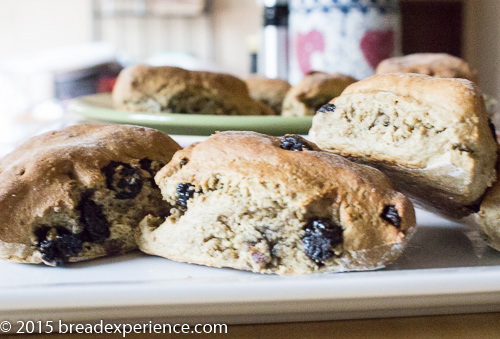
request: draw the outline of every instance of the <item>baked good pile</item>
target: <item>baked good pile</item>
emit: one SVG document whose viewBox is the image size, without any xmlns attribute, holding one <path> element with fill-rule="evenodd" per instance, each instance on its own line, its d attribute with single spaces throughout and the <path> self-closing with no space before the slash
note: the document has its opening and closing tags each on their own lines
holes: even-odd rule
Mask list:
<svg viewBox="0 0 500 339">
<path fill-rule="evenodd" d="M 115 105 L 123 110 L 245 115 L 250 114 L 295 116 L 315 114 L 309 140 L 297 135 L 275 137 L 248 131 L 229 131 L 214 134 L 204 141 L 183 149 L 165 134 L 149 128 L 117 125 L 79 125 L 33 138 L 0 161 L 0 258 L 11 261 L 59 266 L 71 262 L 124 253 L 137 248 L 146 253 L 186 263 L 278 274 L 303 274 L 371 270 L 384 267 L 399 258 L 417 227 L 413 204 L 447 217 L 458 218 L 476 214 L 489 246 L 500 250 L 500 183 L 497 179 L 498 146 L 495 133 L 481 91 L 473 81 L 477 74 L 461 61 L 447 56 L 419 55 L 382 62 L 378 75 L 359 81 L 343 75 L 312 72 L 298 85 L 291 88 L 285 81 L 256 78 L 245 82 L 229 75 L 187 71 L 176 68 L 135 66 L 122 72 L 113 95 Z"/>
<path fill-rule="evenodd" d="M 295 86 L 291 86 L 286 80 L 261 77 L 254 77 L 244 80 L 229 74 L 198 71 L 190 71 L 175 67 L 134 65 L 126 68 L 120 73 L 113 91 L 113 105 L 117 110 L 141 112 L 222 115 L 281 115 L 287 117 L 314 115 L 317 109 L 341 93 L 349 85 L 357 81 L 353 78 L 339 73 L 331 74 L 320 72 L 311 72 L 305 76 L 302 82 Z"/>
</svg>

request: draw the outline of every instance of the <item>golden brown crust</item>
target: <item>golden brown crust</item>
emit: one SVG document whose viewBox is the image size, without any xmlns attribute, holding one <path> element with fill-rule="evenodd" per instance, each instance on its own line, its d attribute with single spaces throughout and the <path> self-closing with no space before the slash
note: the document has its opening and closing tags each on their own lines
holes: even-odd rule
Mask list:
<svg viewBox="0 0 500 339">
<path fill-rule="evenodd" d="M 273 115 L 272 109 L 250 98 L 245 82 L 229 74 L 205 72 L 201 71 L 190 71 L 175 67 L 154 67 L 138 65 L 125 68 L 120 74 L 113 91 L 113 103 L 116 109 L 130 111 L 185 113 L 236 115 Z"/>
<path fill-rule="evenodd" d="M 384 60 L 378 66 L 376 70 L 376 74 L 395 73 L 417 73 L 442 78 L 463 78 L 478 83 L 477 71 L 471 68 L 463 59 L 444 53 L 418 53 L 399 57 L 395 57 Z"/>
<path fill-rule="evenodd" d="M 127 163 L 145 158 L 155 161 L 168 162 L 174 153 L 181 147 L 166 135 L 156 130 L 142 127 L 123 125 L 76 125 L 68 128 L 34 137 L 0 160 L 0 218 L 2 222 L 0 229 L 0 257 L 17 261 L 40 262 L 40 257 L 34 258 L 32 225 L 49 211 L 74 210 L 80 198 L 81 188 L 92 187 L 105 181 L 101 169 L 113 161 Z"/>
<path fill-rule="evenodd" d="M 278 79 L 273 79 L 262 77 L 254 77 L 246 80 L 247 85 L 251 96 L 254 100 L 260 101 L 270 106 L 274 110 L 277 115 L 281 115 L 282 105 L 283 101 L 287 93 L 291 86 L 286 80 Z"/>
<path fill-rule="evenodd" d="M 140 249 L 147 253 L 164 256 L 170 259 L 220 267 L 231 267 L 265 273 L 290 273 L 294 274 L 379 268 L 396 259 L 403 250 L 407 237 L 415 225 L 413 205 L 405 196 L 394 190 L 388 179 L 378 170 L 353 163 L 343 158 L 321 150 L 297 136 L 290 136 L 306 144 L 302 151 L 285 150 L 281 146 L 282 139 L 251 132 L 223 132 L 212 136 L 205 141 L 176 153 L 171 162 L 160 171 L 155 178 L 165 199 L 179 210 L 166 220 L 164 224 L 151 230 L 147 224 L 141 226 Z M 316 217 L 331 219 L 342 226 L 344 242 L 342 255 L 319 266 L 305 256 L 301 238 L 307 221 Z M 187 203 L 187 210 L 178 206 L 179 183 L 194 185 L 194 198 Z M 381 217 L 388 205 L 394 206 L 402 222 L 396 228 Z M 260 238 L 258 230 L 267 237 L 274 233 L 277 244 Z M 267 266 L 260 264 L 261 257 L 271 258 Z M 221 240 L 219 245 L 212 247 L 208 243 Z M 256 257 L 247 253 L 255 251 L 260 251 Z M 222 219 L 224 228 L 219 228 Z"/>
<path fill-rule="evenodd" d="M 484 102 L 480 88 L 472 82 L 463 79 L 445 78 L 433 78 L 425 75 L 401 73 L 399 74 L 384 74 L 376 75 L 353 84 L 346 88 L 342 95 L 358 94 L 363 93 L 376 93 L 383 92 L 392 93 L 399 96 L 411 97 L 420 102 L 436 107 L 445 106 L 446 109 L 437 109 L 432 113 L 439 115 L 435 118 L 441 119 L 448 123 L 452 123 L 458 121 L 464 121 L 474 116 L 478 116 L 486 122 L 487 118 Z"/>
<path fill-rule="evenodd" d="M 350 76 L 338 73 L 331 74 L 320 72 L 310 72 L 304 76 L 303 80 L 297 85 L 291 88 L 284 99 L 282 113 L 283 116 L 301 116 L 314 115 L 320 107 L 341 94 L 346 87 L 358 81 Z"/>
</svg>

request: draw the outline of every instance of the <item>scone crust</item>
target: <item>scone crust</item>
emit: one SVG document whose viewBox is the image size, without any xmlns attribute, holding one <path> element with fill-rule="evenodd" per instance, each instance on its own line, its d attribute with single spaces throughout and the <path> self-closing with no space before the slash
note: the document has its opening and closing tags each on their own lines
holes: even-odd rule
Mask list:
<svg viewBox="0 0 500 339">
<path fill-rule="evenodd" d="M 464 78 L 476 83 L 478 82 L 477 71 L 471 68 L 467 62 L 460 58 L 444 53 L 417 53 L 404 56 L 390 58 L 383 61 L 379 64 L 376 70 L 376 74 L 395 73 L 416 73 L 423 74 L 435 77 L 446 78 Z"/>
<path fill-rule="evenodd" d="M 483 238 L 488 245 L 496 250 L 500 251 L 500 170 L 500 162 L 497 166 L 497 180 L 489 190 L 486 193 L 481 203 L 480 210 L 476 217 L 482 233 Z"/>
<path fill-rule="evenodd" d="M 207 106 L 210 100 L 218 103 L 224 108 L 219 111 L 212 109 L 205 109 L 201 107 L 200 114 L 261 115 L 273 115 L 273 111 L 265 105 L 252 99 L 249 95 L 248 89 L 245 82 L 234 76 L 228 74 L 199 71 L 190 71 L 175 67 L 156 67 L 140 65 L 126 67 L 120 74 L 115 85 L 112 95 L 114 107 L 119 110 L 156 112 L 187 113 L 185 112 L 175 112 L 168 106 L 176 97 L 181 96 L 185 101 L 190 99 L 182 96 L 197 97 L 206 103 L 202 106 Z"/>
<path fill-rule="evenodd" d="M 301 82 L 289 90 L 283 102 L 282 116 L 310 116 L 315 114 L 317 109 L 342 93 L 346 87 L 356 82 L 357 80 L 349 76 L 343 74 L 337 73 L 330 74 L 322 72 L 312 72 L 304 76 Z"/>
<path fill-rule="evenodd" d="M 252 132 L 223 132 L 212 136 L 205 141 L 186 148 L 176 153 L 172 161 L 154 177 L 168 203 L 179 206 L 173 193 L 180 183 L 190 183 L 197 187 L 193 204 L 188 202 L 186 214 L 173 213 L 160 228 L 151 227 L 146 220 L 141 223 L 138 245 L 142 251 L 175 260 L 218 267 L 230 267 L 264 273 L 295 274 L 372 269 L 379 268 L 396 259 L 404 249 L 405 244 L 415 225 L 415 217 L 412 204 L 405 196 L 394 190 L 388 179 L 378 170 L 351 162 L 339 156 L 319 150 L 313 143 L 309 144 L 310 150 L 298 152 L 280 149 L 280 139 Z M 242 234 L 234 233 L 233 238 L 223 239 L 221 243 L 232 242 L 236 251 L 241 251 L 237 258 L 232 255 L 224 254 L 224 259 L 210 255 L 200 250 L 206 240 L 221 236 L 216 230 L 207 231 L 204 241 L 193 235 L 200 228 L 207 230 L 214 226 L 205 220 L 216 218 L 217 222 L 233 215 L 242 206 L 234 207 L 225 217 L 220 208 L 225 202 L 224 194 L 232 195 L 235 191 L 257 203 L 259 207 L 249 210 L 250 215 L 267 212 L 268 204 L 286 206 L 282 211 L 274 213 L 295 214 L 286 223 L 273 214 L 264 215 L 265 225 L 276 225 L 272 231 L 283 237 L 291 225 L 312 217 L 332 218 L 331 212 L 345 224 L 343 255 L 337 259 L 334 265 L 319 267 L 304 255 L 300 238 L 304 231 L 302 227 L 286 236 L 297 238 L 297 251 L 295 256 L 304 261 L 296 266 L 290 263 L 267 268 L 253 266 L 244 259 L 245 245 L 237 244 Z M 401 219 L 401 225 L 396 228 L 379 217 L 388 204 L 396 207 Z M 213 197 L 220 198 L 221 204 L 201 207 Z M 245 212 L 240 222 L 244 224 L 247 217 Z M 260 194 L 268 189 L 268 193 Z"/>
<path fill-rule="evenodd" d="M 286 80 L 278 79 L 273 79 L 262 77 L 254 77 L 245 80 L 249 90 L 250 95 L 253 99 L 261 102 L 270 106 L 274 111 L 276 115 L 280 115 L 281 113 L 283 101 L 285 97 L 291 86 Z"/>
<path fill-rule="evenodd" d="M 0 160 L 0 219 L 2 223 L 0 229 L 0 258 L 19 262 L 38 263 L 42 262 L 40 253 L 33 248 L 33 232 L 31 226 L 35 219 L 42 217 L 45 212 L 52 209 L 74 208 L 75 201 L 79 198 L 74 196 L 76 187 L 92 187 L 95 183 L 105 181 L 101 169 L 112 161 L 129 162 L 135 159 L 167 160 L 181 147 L 166 135 L 156 130 L 142 127 L 119 125 L 76 125 L 61 131 L 56 131 L 34 137 Z M 83 260 L 89 258 L 77 258 Z"/>
<path fill-rule="evenodd" d="M 409 194 L 418 192 L 418 198 L 426 207 L 438 212 L 442 212 L 460 217 L 471 213 L 488 186 L 491 186 L 495 179 L 495 165 L 497 157 L 497 144 L 489 127 L 484 101 L 480 90 L 473 82 L 463 79 L 435 78 L 424 75 L 405 73 L 407 74 L 382 74 L 373 76 L 350 86 L 337 98 L 331 102 L 336 106 L 336 111 L 315 115 L 311 132 L 320 147 L 357 160 L 374 165 L 383 170 L 398 183 L 399 188 Z M 387 104 L 390 109 L 396 112 L 401 107 L 418 107 L 419 111 L 406 112 L 404 116 L 393 112 L 382 128 L 380 121 L 374 120 L 366 133 L 377 140 L 359 140 L 347 132 L 338 133 L 335 128 L 343 128 L 344 124 L 355 126 L 346 120 L 346 115 L 352 105 L 357 105 L 363 100 L 377 104 Z M 431 174 L 443 182 L 419 188 L 411 182 Z M 387 106 L 380 106 L 379 113 L 380 119 L 386 115 Z M 409 138 L 413 133 L 418 141 L 410 147 Z M 417 155 L 412 152 L 418 148 L 426 148 Z M 400 186 L 412 186 L 409 192 Z M 398 147 L 403 143 L 407 142 L 406 147 Z M 394 128 L 390 135 L 388 128 Z M 390 145 L 391 151 L 386 150 Z"/>
</svg>

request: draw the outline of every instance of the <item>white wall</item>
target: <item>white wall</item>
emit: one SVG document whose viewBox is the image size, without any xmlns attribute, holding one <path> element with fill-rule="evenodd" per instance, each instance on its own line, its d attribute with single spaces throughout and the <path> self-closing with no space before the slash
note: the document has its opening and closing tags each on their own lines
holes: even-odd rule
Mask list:
<svg viewBox="0 0 500 339">
<path fill-rule="evenodd" d="M 0 0 L 0 47 L 0 57 L 6 57 L 39 51 L 47 48 L 63 46 L 68 44 L 90 42 L 92 38 L 91 14 L 91 0 Z"/>
<path fill-rule="evenodd" d="M 250 69 L 250 57 L 247 48 L 247 43 L 246 38 L 250 35 L 259 34 L 262 23 L 262 9 L 255 0 L 214 0 L 214 7 L 215 41 L 215 58 L 218 63 L 225 66 L 229 70 L 237 74 L 244 75 L 248 73 Z"/>
<path fill-rule="evenodd" d="M 480 80 L 480 86 L 484 92 L 494 96 L 498 100 L 500 100 L 500 0 L 467 0 L 466 4 L 465 27 L 465 39 L 464 43 L 465 51 L 465 58 L 474 66 L 478 68 Z"/>
<path fill-rule="evenodd" d="M 203 18 L 186 21 L 176 19 L 167 21 L 160 19 L 151 19 L 147 22 L 133 18 L 125 19 L 106 19 L 103 23 L 103 38 L 115 43 L 118 49 L 127 48 L 134 59 L 144 58 L 146 53 L 152 54 L 166 49 L 185 50 L 201 57 L 213 57 L 216 62 L 231 72 L 243 75 L 248 72 L 250 62 L 245 39 L 248 34 L 258 34 L 261 23 L 261 9 L 255 0 L 213 0 L 214 19 L 209 23 Z M 0 58 L 25 54 L 49 48 L 92 41 L 92 0 L 0 0 Z M 207 26 L 213 31 L 208 33 Z"/>
</svg>

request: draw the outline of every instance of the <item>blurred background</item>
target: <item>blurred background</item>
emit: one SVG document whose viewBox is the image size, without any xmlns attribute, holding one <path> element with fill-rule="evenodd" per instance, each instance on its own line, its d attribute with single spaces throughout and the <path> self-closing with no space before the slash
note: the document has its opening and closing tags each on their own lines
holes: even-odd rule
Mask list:
<svg viewBox="0 0 500 339">
<path fill-rule="evenodd" d="M 203 69 L 227 72 L 244 78 L 253 72 L 266 73 L 262 66 L 265 58 L 282 58 L 280 65 L 288 63 L 287 45 L 279 46 L 283 37 L 275 28 L 275 40 L 264 34 L 265 25 L 285 26 L 278 16 L 288 15 L 281 12 L 266 11 L 266 6 L 289 5 L 286 0 L 47 0 L 1 0 L 0 6 L 0 114 L 9 116 L 28 110 L 44 117 L 60 114 L 57 106 L 62 100 L 89 93 L 110 91 L 115 77 L 123 66 L 134 63 L 146 63 L 154 65 L 175 65 L 190 69 Z M 485 92 L 500 100 L 500 0 L 400 0 L 399 8 L 401 22 L 398 53 L 406 54 L 420 52 L 446 52 L 463 58 L 479 70 L 480 86 Z M 332 0 L 290 0 L 297 4 L 325 2 L 338 3 Z M 288 77 L 287 69 L 275 76 Z M 274 48 L 273 56 L 264 55 Z M 288 28 L 284 27 L 285 36 Z"/>
</svg>

